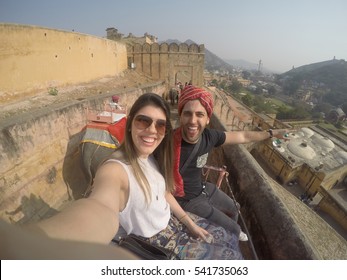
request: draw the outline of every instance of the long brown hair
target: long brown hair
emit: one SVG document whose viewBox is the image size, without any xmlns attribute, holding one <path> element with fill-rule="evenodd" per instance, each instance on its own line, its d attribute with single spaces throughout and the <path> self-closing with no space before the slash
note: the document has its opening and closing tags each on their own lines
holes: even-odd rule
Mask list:
<svg viewBox="0 0 347 280">
<path fill-rule="evenodd" d="M 147 202 L 151 201 L 150 190 L 150 186 L 147 179 L 142 170 L 138 162 L 138 156 L 133 139 L 132 140 L 131 130 L 132 124 L 137 112 L 144 107 L 150 105 L 161 109 L 165 114 L 167 122 L 166 133 L 162 141 L 153 153 L 158 163 L 159 171 L 163 176 L 166 183 L 166 190 L 172 193 L 174 189 L 173 170 L 173 131 L 170 119 L 170 108 L 167 102 L 157 94 L 153 93 L 145 93 L 138 98 L 132 106 L 127 119 L 124 140 L 119 149 L 112 154 L 111 158 L 122 160 L 127 164 L 132 166 L 136 180 L 137 180 L 143 191 Z"/>
</svg>

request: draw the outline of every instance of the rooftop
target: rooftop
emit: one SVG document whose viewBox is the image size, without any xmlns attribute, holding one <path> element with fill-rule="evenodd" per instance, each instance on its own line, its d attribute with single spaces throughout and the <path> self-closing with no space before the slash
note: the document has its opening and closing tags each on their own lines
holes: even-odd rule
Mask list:
<svg viewBox="0 0 347 280">
<path fill-rule="evenodd" d="M 273 141 L 273 146 L 288 162 L 293 168 L 301 165 L 305 163 L 313 169 L 320 170 L 328 172 L 341 166 L 347 164 L 347 152 L 336 143 L 337 139 L 335 139 L 331 136 L 322 135 L 319 133 L 309 128 L 305 127 L 294 133 L 289 133 L 290 142 L 277 139 Z"/>
</svg>

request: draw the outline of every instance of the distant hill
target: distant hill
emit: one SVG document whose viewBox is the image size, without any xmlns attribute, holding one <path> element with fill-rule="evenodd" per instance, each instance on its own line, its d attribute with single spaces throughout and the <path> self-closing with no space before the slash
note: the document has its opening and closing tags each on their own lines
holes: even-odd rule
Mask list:
<svg viewBox="0 0 347 280">
<path fill-rule="evenodd" d="M 331 60 L 305 65 L 295 68 L 292 69 L 280 75 L 281 76 L 291 76 L 299 74 L 305 76 L 307 79 L 307 77 L 311 78 L 314 76 L 319 79 L 323 82 L 323 80 L 328 80 L 324 75 L 328 71 L 332 71 L 334 72 L 330 74 L 337 74 L 341 79 L 343 76 L 347 77 L 342 74 L 346 72 L 347 62 L 344 60 L 332 59 L 334 60 Z"/>
<path fill-rule="evenodd" d="M 234 68 L 234 67 L 207 49 L 205 49 L 205 69 L 212 71 L 217 70 L 221 72 L 226 71 L 232 72 Z"/>
<path fill-rule="evenodd" d="M 258 70 L 258 64 L 249 62 L 245 60 L 241 59 L 225 59 L 225 61 L 236 68 L 240 68 L 246 70 Z"/>
<path fill-rule="evenodd" d="M 239 68 L 245 70 L 253 71 L 257 71 L 258 69 L 258 65 L 257 63 L 253 63 L 242 59 L 225 59 L 226 62 L 231 65 L 235 68 Z M 261 71 L 267 73 L 274 73 L 277 71 L 273 71 L 268 69 L 264 67 L 261 67 Z"/>
<path fill-rule="evenodd" d="M 222 72 L 223 71 L 227 71 L 231 72 L 233 71 L 233 67 L 225 61 L 205 48 L 205 69 L 209 71 L 218 71 Z M 163 41 L 169 44 L 172 43 L 180 44 L 182 42 L 176 39 L 169 39 L 165 41 Z M 194 43 L 200 45 L 191 40 L 187 40 L 183 43 L 185 43 L 189 45 Z"/>
<path fill-rule="evenodd" d="M 307 88 L 309 87 L 314 89 L 314 92 L 321 92 L 323 96 L 321 101 L 327 102 L 335 106 L 338 106 L 344 103 L 347 103 L 347 61 L 334 59 L 333 60 L 325 61 L 302 66 L 297 68 L 295 68 L 278 76 L 278 80 L 289 95 L 295 94 L 300 89 Z"/>
<path fill-rule="evenodd" d="M 159 44 L 164 43 L 170 44 L 173 43 L 179 44 L 182 43 L 182 42 L 176 39 L 169 39 L 165 41 L 160 41 Z"/>
</svg>

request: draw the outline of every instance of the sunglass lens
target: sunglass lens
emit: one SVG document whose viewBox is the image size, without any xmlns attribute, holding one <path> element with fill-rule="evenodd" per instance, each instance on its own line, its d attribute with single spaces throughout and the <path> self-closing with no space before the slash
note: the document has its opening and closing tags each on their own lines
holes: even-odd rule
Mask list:
<svg viewBox="0 0 347 280">
<path fill-rule="evenodd" d="M 135 116 L 134 123 L 136 127 L 136 128 L 141 129 L 141 130 L 146 129 L 151 126 L 152 122 L 153 124 L 153 119 L 150 118 L 150 117 L 142 115 Z M 160 119 L 155 122 L 155 126 L 158 133 L 164 135 L 166 131 L 166 128 L 167 124 L 166 120 L 160 120 Z"/>
<path fill-rule="evenodd" d="M 135 126 L 139 129 L 144 129 L 148 128 L 152 123 L 154 121 L 150 118 L 146 116 L 142 115 L 138 115 L 135 119 Z"/>
<path fill-rule="evenodd" d="M 166 130 L 167 122 L 163 120 L 157 120 L 156 125 L 156 131 L 157 129 L 158 133 L 163 134 L 165 134 Z"/>
</svg>

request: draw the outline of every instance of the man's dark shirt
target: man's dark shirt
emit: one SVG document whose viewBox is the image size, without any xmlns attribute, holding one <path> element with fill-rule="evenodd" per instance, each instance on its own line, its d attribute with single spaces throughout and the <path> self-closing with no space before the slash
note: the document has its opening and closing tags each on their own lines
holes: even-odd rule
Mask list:
<svg viewBox="0 0 347 280">
<path fill-rule="evenodd" d="M 184 199 L 189 200 L 194 198 L 201 194 L 202 190 L 201 169 L 205 165 L 207 161 L 208 153 L 215 147 L 222 145 L 225 141 L 226 137 L 224 132 L 213 129 L 209 129 L 205 128 L 201 136 L 201 141 L 200 146 L 197 152 L 181 175 L 183 179 L 185 196 Z M 195 144 L 188 143 L 182 139 L 180 157 L 180 168 L 181 168 L 194 149 Z"/>
</svg>

